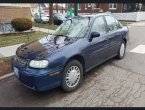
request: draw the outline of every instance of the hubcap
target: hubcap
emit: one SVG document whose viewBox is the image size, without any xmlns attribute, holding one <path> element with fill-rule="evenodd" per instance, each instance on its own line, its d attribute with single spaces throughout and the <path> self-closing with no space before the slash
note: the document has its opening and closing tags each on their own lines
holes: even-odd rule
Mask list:
<svg viewBox="0 0 145 110">
<path fill-rule="evenodd" d="M 80 79 L 80 69 L 76 66 L 71 66 L 68 70 L 66 74 L 66 83 L 68 87 L 75 87 L 78 83 Z"/>
<path fill-rule="evenodd" d="M 120 52 L 120 56 L 123 57 L 125 50 L 125 46 L 123 42 L 121 45 Z"/>
</svg>

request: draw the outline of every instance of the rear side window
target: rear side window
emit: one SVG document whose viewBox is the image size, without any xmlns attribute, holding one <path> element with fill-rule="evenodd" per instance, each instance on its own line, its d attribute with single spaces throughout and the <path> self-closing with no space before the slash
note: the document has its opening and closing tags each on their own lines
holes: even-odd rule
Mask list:
<svg viewBox="0 0 145 110">
<path fill-rule="evenodd" d="M 110 16 L 105 16 L 107 24 L 108 24 L 109 32 L 112 31 L 117 30 L 119 27 L 119 23 L 118 22 L 114 17 Z"/>
</svg>

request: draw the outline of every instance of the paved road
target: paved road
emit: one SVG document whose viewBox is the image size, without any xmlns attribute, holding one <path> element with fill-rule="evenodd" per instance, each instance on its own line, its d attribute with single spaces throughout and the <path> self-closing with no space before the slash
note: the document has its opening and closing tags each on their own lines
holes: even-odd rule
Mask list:
<svg viewBox="0 0 145 110">
<path fill-rule="evenodd" d="M 10 77 L 6 79 L 0 81 L 0 106 L 7 106 L 11 107 L 18 106 L 23 106 L 27 107 L 29 106 L 52 107 L 61 107 L 65 106 L 69 107 L 76 106 L 82 107 L 86 106 L 90 107 L 101 106 L 145 106 L 145 54 L 134 53 L 129 51 L 141 44 L 145 46 L 145 26 L 135 26 L 135 25 L 130 27 L 130 42 L 128 43 L 127 52 L 125 58 L 122 60 L 113 59 L 92 70 L 86 75 L 85 76 L 81 86 L 79 89 L 71 93 L 65 93 L 59 88 L 54 89 L 50 91 L 40 93 L 29 90 L 22 86 L 19 82 L 15 77 Z"/>
</svg>

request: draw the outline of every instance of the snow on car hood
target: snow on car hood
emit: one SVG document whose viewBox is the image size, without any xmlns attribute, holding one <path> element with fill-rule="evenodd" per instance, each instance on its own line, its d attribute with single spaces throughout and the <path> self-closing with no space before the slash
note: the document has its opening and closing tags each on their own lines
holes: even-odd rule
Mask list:
<svg viewBox="0 0 145 110">
<path fill-rule="evenodd" d="M 16 54 L 17 56 L 25 59 L 39 59 L 44 57 L 50 53 L 52 53 L 52 52 L 57 50 L 58 49 L 68 45 L 76 41 L 78 39 L 74 38 L 67 38 L 63 36 L 58 36 L 56 40 L 55 37 L 57 36 L 51 35 L 46 36 L 48 37 L 44 37 L 38 40 L 36 40 L 34 41 L 21 46 L 17 49 Z"/>
</svg>

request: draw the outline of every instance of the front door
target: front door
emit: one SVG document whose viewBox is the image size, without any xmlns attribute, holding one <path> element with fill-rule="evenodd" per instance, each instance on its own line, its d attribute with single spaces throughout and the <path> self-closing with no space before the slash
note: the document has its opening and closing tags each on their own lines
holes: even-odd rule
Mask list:
<svg viewBox="0 0 145 110">
<path fill-rule="evenodd" d="M 87 59 L 86 66 L 87 69 L 90 69 L 99 64 L 107 59 L 108 55 L 107 56 L 108 52 L 109 45 L 108 41 L 107 34 L 106 24 L 104 18 L 101 16 L 97 17 L 94 21 L 91 29 L 91 32 L 89 33 L 95 32 L 99 32 L 100 34 L 100 36 L 92 39 L 91 41 L 87 41 L 89 42 L 87 48 L 85 52 L 85 55 Z"/>
</svg>

